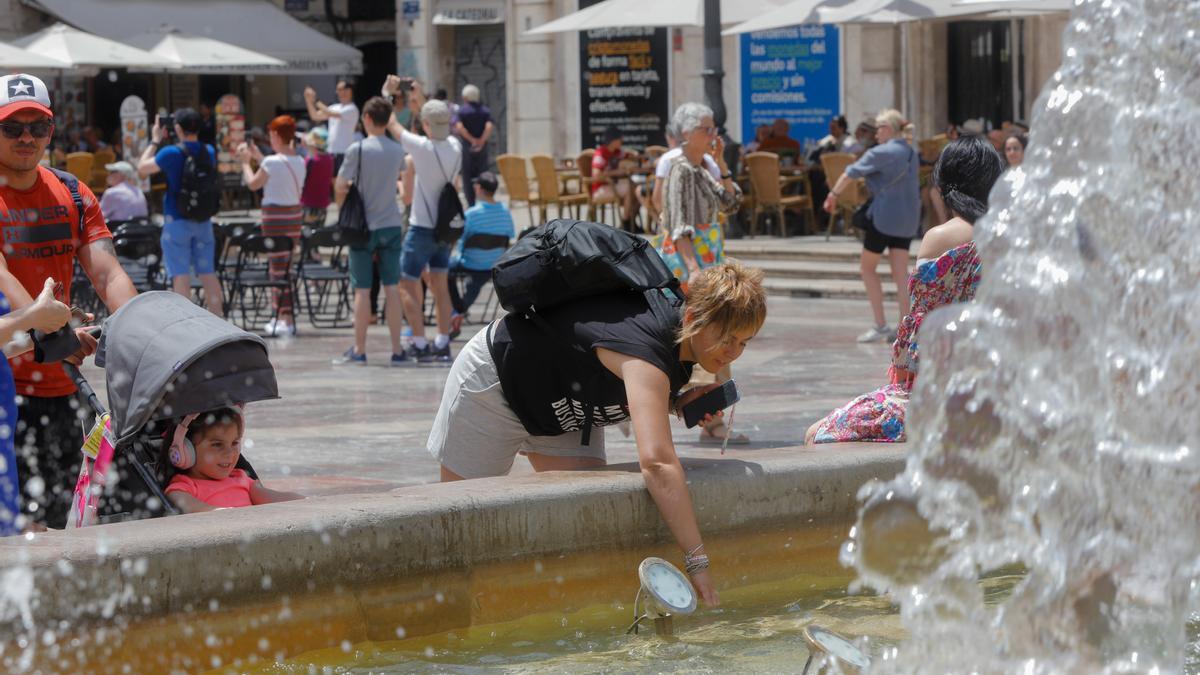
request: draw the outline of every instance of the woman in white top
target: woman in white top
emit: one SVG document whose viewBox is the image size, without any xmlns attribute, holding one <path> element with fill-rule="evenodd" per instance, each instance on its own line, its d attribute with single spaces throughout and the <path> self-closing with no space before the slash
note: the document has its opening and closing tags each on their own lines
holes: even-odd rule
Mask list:
<svg viewBox="0 0 1200 675">
<path fill-rule="evenodd" d="M 296 122 L 291 116 L 283 115 L 272 120 L 268 126 L 269 141 L 274 154 L 264 157 L 256 146 L 243 144 L 238 149 L 245 184 L 252 190 L 262 189 L 262 233 L 267 236 L 289 236 L 298 246 L 303 220 L 301 197 L 306 171 L 304 160 L 296 152 L 294 145 Z M 263 330 L 269 335 L 295 335 L 294 304 L 291 289 L 287 288 L 274 293 L 276 317 L 267 323 Z M 269 257 L 269 271 L 272 278 L 282 278 L 287 275 L 290 258 L 289 252 L 280 252 Z M 259 165 L 257 172 L 252 169 L 251 160 L 257 161 Z"/>
</svg>

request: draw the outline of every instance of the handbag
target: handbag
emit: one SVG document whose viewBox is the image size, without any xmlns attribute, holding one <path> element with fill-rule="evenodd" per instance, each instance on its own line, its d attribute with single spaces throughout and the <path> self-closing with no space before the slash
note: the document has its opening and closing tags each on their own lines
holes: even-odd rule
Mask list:
<svg viewBox="0 0 1200 675">
<path fill-rule="evenodd" d="M 350 186 L 346 196 L 339 208 L 338 219 L 334 227 L 334 238 L 339 244 L 360 247 L 365 246 L 370 240 L 370 232 L 367 221 L 365 203 L 358 188 L 358 182 L 361 178 L 361 161 L 363 150 L 361 141 L 358 145 L 358 153 L 355 180 Z"/>
<path fill-rule="evenodd" d="M 875 227 L 868 213 L 874 199 L 873 195 L 856 208 L 851 217 L 851 225 L 856 228 L 865 232 Z M 899 175 L 885 186 L 880 192 L 885 191 L 894 185 L 906 175 L 907 170 Z M 906 163 L 911 162 L 913 150 L 909 146 L 910 154 Z"/>
</svg>

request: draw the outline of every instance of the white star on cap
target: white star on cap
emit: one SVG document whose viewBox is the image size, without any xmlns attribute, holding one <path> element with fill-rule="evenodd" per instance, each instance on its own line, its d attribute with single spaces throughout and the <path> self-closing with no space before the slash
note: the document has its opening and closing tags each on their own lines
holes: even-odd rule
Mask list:
<svg viewBox="0 0 1200 675">
<path fill-rule="evenodd" d="M 31 87 L 27 80 L 18 80 L 12 87 L 10 95 L 29 95 Z"/>
</svg>

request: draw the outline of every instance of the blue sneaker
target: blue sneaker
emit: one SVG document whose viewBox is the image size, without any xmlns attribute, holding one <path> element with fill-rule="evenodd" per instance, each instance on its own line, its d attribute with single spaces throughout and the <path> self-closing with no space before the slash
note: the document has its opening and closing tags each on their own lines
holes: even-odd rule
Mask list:
<svg viewBox="0 0 1200 675">
<path fill-rule="evenodd" d="M 428 362 L 441 365 L 447 365 L 453 363 L 453 358 L 450 349 L 450 344 L 449 342 L 440 349 L 433 348 L 431 352 L 431 357 Z"/>
<path fill-rule="evenodd" d="M 358 354 L 352 345 L 346 352 L 332 360 L 333 365 L 367 365 L 367 358 L 365 354 Z"/>
<path fill-rule="evenodd" d="M 414 361 L 403 351 L 400 353 L 392 353 L 390 363 L 392 367 L 402 367 L 411 365 Z"/>
</svg>

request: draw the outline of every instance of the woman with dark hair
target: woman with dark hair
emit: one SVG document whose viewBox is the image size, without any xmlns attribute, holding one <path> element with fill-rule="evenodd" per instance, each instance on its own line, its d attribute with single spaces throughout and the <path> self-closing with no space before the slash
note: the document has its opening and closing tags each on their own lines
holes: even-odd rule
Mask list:
<svg viewBox="0 0 1200 675">
<path fill-rule="evenodd" d="M 1019 130 L 1013 130 L 1005 140 L 1003 148 L 1005 157 L 1009 168 L 1015 168 L 1022 164 L 1028 143 L 1028 139 L 1027 135 Z"/>
<path fill-rule="evenodd" d="M 307 169 L 304 159 L 298 155 L 294 146 L 296 122 L 290 115 L 280 115 L 268 124 L 268 138 L 273 154 L 266 156 L 255 145 L 243 143 L 237 151 L 242 165 L 243 181 L 250 190 L 262 189 L 262 233 L 267 236 L 287 236 L 299 242 L 303 221 L 303 211 L 301 200 Z M 268 336 L 295 335 L 294 304 L 290 289 L 276 290 L 274 297 L 278 316 L 267 322 L 263 329 Z M 283 278 L 287 274 L 290 257 L 287 251 L 269 256 L 269 273 L 272 278 Z M 257 171 L 252 170 L 251 159 L 259 163 Z"/>
<path fill-rule="evenodd" d="M 1003 160 L 984 136 L 966 136 L 949 144 L 942 152 L 933 170 L 932 182 L 951 216 L 949 220 L 927 232 L 922 240 L 916 268 L 908 281 L 913 310 L 901 321 L 894 347 L 888 385 L 854 399 L 811 426 L 806 433 L 806 444 L 862 441 L 885 442 L 903 442 L 905 438 L 904 420 L 908 400 L 918 371 L 919 353 L 916 338 L 921 324 L 929 312 L 949 304 L 971 300 L 980 281 L 981 265 L 973 239 L 973 225 L 987 210 L 988 193 L 1005 168 Z"/>
</svg>

